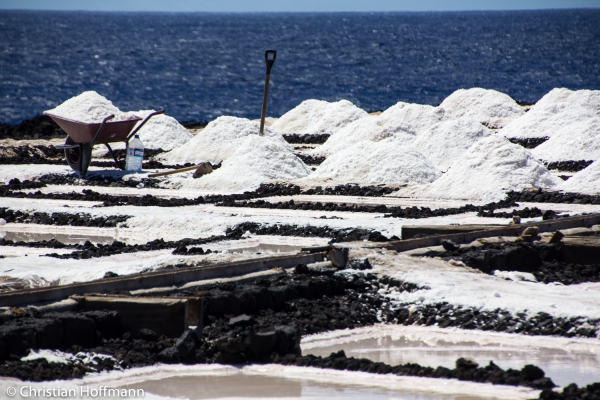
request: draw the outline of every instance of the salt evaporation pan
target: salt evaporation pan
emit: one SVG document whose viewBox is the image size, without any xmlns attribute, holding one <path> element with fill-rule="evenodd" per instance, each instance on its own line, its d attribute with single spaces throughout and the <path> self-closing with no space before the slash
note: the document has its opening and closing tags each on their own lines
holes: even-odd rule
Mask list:
<svg viewBox="0 0 600 400">
<path fill-rule="evenodd" d="M 227 193 L 247 191 L 257 189 L 260 184 L 275 180 L 288 180 L 301 178 L 306 176 L 311 172 L 302 161 L 294 155 L 293 151 L 288 144 L 273 137 L 250 135 L 238 141 L 231 156 L 224 160 L 221 167 L 213 172 L 198 179 L 188 178 L 180 183 L 187 188 L 191 187 Z"/>
<path fill-rule="evenodd" d="M 429 185 L 397 192 L 398 196 L 410 195 L 433 198 L 497 201 L 505 198 L 505 193 L 511 190 L 517 191 L 533 187 L 551 188 L 562 182 L 559 178 L 555 177 L 524 148 L 496 135 L 491 135 L 478 141 L 466 150 L 467 157 L 459 160 L 440 178 Z"/>
<path fill-rule="evenodd" d="M 574 174 L 571 178 L 557 186 L 554 189 L 566 192 L 571 192 L 589 194 L 600 194 L 600 161 L 596 161 L 586 168 Z"/>
<path fill-rule="evenodd" d="M 446 114 L 443 108 L 411 103 L 399 102 L 385 110 L 380 116 L 386 118 L 397 118 L 410 125 L 419 133 L 437 123 L 445 120 L 452 119 L 452 117 Z"/>
<path fill-rule="evenodd" d="M 86 123 L 98 123 L 108 116 L 114 113 L 114 118 L 110 121 L 116 121 L 132 119 L 135 117 L 131 114 L 122 112 L 109 100 L 94 91 L 86 91 L 77 96 L 70 98 L 55 108 L 46 112 L 71 120 Z"/>
<path fill-rule="evenodd" d="M 549 162 L 556 161 L 585 160 L 596 160 L 600 159 L 600 118 L 594 117 L 566 126 L 542 144 L 531 150 L 532 153 L 537 159 Z"/>
<path fill-rule="evenodd" d="M 413 127 L 402 120 L 389 115 L 382 115 L 376 116 L 371 116 L 352 122 L 329 137 L 323 145 L 309 152 L 309 154 L 318 155 L 326 155 L 334 154 L 345 149 L 351 145 L 363 141 L 368 141 L 377 142 L 389 138 L 395 138 L 401 141 L 406 145 L 410 145 L 415 139 L 417 132 Z"/>
<path fill-rule="evenodd" d="M 420 133 L 411 146 L 418 150 L 422 153 L 427 155 L 427 158 L 441 170 L 446 170 L 455 162 L 465 155 L 466 150 L 477 141 L 494 133 L 475 120 L 465 118 L 444 121 L 436 124 Z"/>
<path fill-rule="evenodd" d="M 227 116 L 222 116 L 209 123 L 206 128 L 183 146 L 163 154 L 158 158 L 172 164 L 195 163 L 206 162 L 217 163 L 230 157 L 236 150 L 242 140 L 251 135 L 259 135 L 259 123 L 247 119 Z M 282 136 L 271 129 L 265 127 L 264 131 L 264 135 L 274 142 L 278 142 L 282 146 L 292 151 L 292 147 L 284 140 Z"/>
<path fill-rule="evenodd" d="M 329 102 L 320 100 L 310 99 L 304 101 L 299 105 L 286 113 L 270 126 L 279 133 L 320 134 L 325 133 L 332 134 L 355 120 L 368 116 L 367 112 L 357 107 L 347 100 L 341 100 L 337 102 Z"/>
<path fill-rule="evenodd" d="M 566 129 L 571 125 L 580 123 L 593 118 L 600 117 L 600 91 L 583 90 L 573 91 L 563 88 L 555 88 L 543 97 L 523 116 L 504 127 L 499 133 L 508 138 L 536 138 L 551 137 Z"/>
<path fill-rule="evenodd" d="M 356 183 L 361 184 L 415 184 L 431 182 L 440 177 L 441 173 L 425 156 L 415 149 L 405 146 L 402 140 L 395 138 L 388 138 L 377 142 L 369 141 L 361 141 L 332 155 L 323 162 L 305 181 L 315 184 L 322 182 L 332 184 Z"/>
<path fill-rule="evenodd" d="M 469 89 L 461 89 L 457 90 L 449 96 L 441 103 L 439 107 L 444 109 L 448 115 L 458 118 L 471 118 L 492 127 L 502 127 L 512 120 L 522 116 L 526 112 L 509 96 L 495 90 L 479 88 L 473 88 Z"/>
<path fill-rule="evenodd" d="M 152 116 L 138 132 L 141 140 L 146 148 L 155 149 L 171 150 L 181 146 L 191 140 L 194 136 L 174 118 L 163 114 Z M 142 111 L 133 112 L 131 113 L 140 116 L 138 117 L 144 118 L 155 110 L 140 110 Z M 142 122 L 140 121 L 134 129 Z"/>
</svg>

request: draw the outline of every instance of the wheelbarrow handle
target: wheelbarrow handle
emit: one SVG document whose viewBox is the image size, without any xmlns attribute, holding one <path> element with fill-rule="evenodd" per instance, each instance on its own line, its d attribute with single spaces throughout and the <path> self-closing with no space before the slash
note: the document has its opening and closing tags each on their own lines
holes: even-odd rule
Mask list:
<svg viewBox="0 0 600 400">
<path fill-rule="evenodd" d="M 139 124 L 135 130 L 128 135 L 126 139 L 126 143 L 128 143 L 131 137 L 133 137 L 143 126 L 150 118 L 156 115 L 162 114 L 166 113 L 164 109 L 153 112 L 153 113 L 150 114 Z"/>
<path fill-rule="evenodd" d="M 91 142 L 91 146 L 93 147 L 96 141 L 104 127 L 105 123 L 109 120 L 113 118 L 114 118 L 114 114 L 111 114 L 103 119 L 101 124 L 92 141 Z"/>
<path fill-rule="evenodd" d="M 267 50 L 265 53 L 265 58 L 267 69 L 266 75 L 270 75 L 271 69 L 275 61 L 276 57 L 276 51 L 274 50 Z M 272 58 L 269 57 L 272 56 Z"/>
</svg>

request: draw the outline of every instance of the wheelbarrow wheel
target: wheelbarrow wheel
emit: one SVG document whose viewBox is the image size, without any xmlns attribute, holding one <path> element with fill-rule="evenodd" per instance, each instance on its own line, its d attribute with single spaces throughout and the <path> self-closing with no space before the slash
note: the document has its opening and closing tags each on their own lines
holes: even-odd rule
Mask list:
<svg viewBox="0 0 600 400">
<path fill-rule="evenodd" d="M 91 160 L 92 146 L 89 144 L 84 144 L 80 147 L 69 148 L 65 149 L 65 157 L 70 167 L 84 177 L 90 164 Z M 75 144 L 71 137 L 67 137 L 65 144 L 70 145 Z"/>
</svg>

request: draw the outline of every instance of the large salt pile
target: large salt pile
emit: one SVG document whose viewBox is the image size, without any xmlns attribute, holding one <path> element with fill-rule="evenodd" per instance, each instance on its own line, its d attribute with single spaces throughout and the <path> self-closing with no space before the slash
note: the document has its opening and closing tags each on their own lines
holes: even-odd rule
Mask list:
<svg viewBox="0 0 600 400">
<path fill-rule="evenodd" d="M 138 132 L 141 140 L 146 148 L 169 150 L 179 147 L 191 140 L 194 136 L 174 118 L 163 114 L 159 114 L 150 118 Z M 140 110 L 131 114 L 137 115 L 142 118 L 144 118 L 155 110 Z M 140 121 L 134 129 L 142 122 Z"/>
<path fill-rule="evenodd" d="M 559 178 L 555 177 L 524 148 L 496 135 L 491 135 L 476 142 L 465 153 L 469 155 L 458 161 L 440 178 L 429 185 L 416 188 L 397 193 L 398 197 L 408 195 L 433 198 L 460 199 L 491 201 L 496 201 L 504 198 L 506 192 L 513 190 L 517 191 L 532 187 L 551 188 L 562 182 Z"/>
<path fill-rule="evenodd" d="M 571 178 L 557 186 L 555 189 L 567 192 L 572 192 L 590 194 L 600 194 L 600 161 L 596 161 L 586 168 L 574 174 Z"/>
<path fill-rule="evenodd" d="M 301 178 L 307 176 L 310 172 L 304 163 L 294 155 L 293 150 L 284 142 L 268 136 L 249 135 L 237 141 L 230 156 L 224 160 L 221 167 L 213 172 L 198 179 L 187 178 L 187 182 L 182 182 L 183 186 L 192 187 L 228 193 L 247 191 L 256 189 L 260 184 L 275 180 L 288 180 Z"/>
<path fill-rule="evenodd" d="M 311 99 L 304 101 L 299 105 L 282 116 L 275 122 L 270 127 L 280 133 L 319 134 L 323 133 L 332 134 L 355 120 L 368 116 L 368 113 L 346 100 L 331 103 L 326 101 Z"/>
<path fill-rule="evenodd" d="M 133 115 L 129 113 L 121 112 L 111 101 L 94 91 L 86 91 L 77 96 L 70 98 L 55 108 L 46 112 L 50 114 L 62 117 L 66 119 L 87 123 L 98 123 L 108 116 L 114 113 L 114 118 L 109 121 L 116 121 L 134 119 Z"/>
<path fill-rule="evenodd" d="M 383 115 L 376 116 L 370 116 L 353 122 L 331 135 L 323 145 L 309 152 L 311 154 L 327 156 L 338 152 L 353 144 L 363 141 L 368 141 L 377 142 L 392 137 L 401 141 L 406 145 L 410 145 L 415 139 L 417 132 L 413 127 L 400 119 L 387 115 Z"/>
<path fill-rule="evenodd" d="M 259 135 L 259 123 L 247 119 L 227 116 L 222 116 L 209 123 L 203 131 L 198 134 L 184 146 L 175 149 L 167 153 L 162 154 L 159 158 L 171 164 L 196 163 L 207 161 L 213 163 L 217 163 L 230 157 L 236 150 L 242 140 L 251 135 Z M 286 142 L 281 135 L 269 128 L 264 128 L 264 134 L 271 142 L 278 142 L 292 152 L 292 147 Z"/>
<path fill-rule="evenodd" d="M 573 91 L 562 88 L 555 88 L 543 97 L 522 117 L 510 123 L 499 132 L 504 136 L 510 138 L 536 138 L 551 137 L 567 128 L 571 125 L 580 123 L 592 118 L 600 117 L 600 91 L 583 90 Z"/>
<path fill-rule="evenodd" d="M 494 90 L 479 88 L 473 88 L 469 89 L 461 89 L 457 90 L 445 99 L 439 106 L 445 110 L 447 114 L 457 118 L 470 118 L 476 120 L 489 126 L 500 127 L 513 120 L 525 114 L 524 109 L 519 106 L 511 97 L 503 93 Z"/>
<path fill-rule="evenodd" d="M 383 112 L 379 117 L 388 118 L 399 119 L 409 124 L 418 132 L 420 132 L 432 126 L 437 123 L 445 120 L 452 119 L 452 117 L 446 114 L 443 108 L 411 103 L 399 102 L 398 103 L 390 107 Z"/>
<path fill-rule="evenodd" d="M 531 150 L 532 154 L 538 159 L 550 162 L 555 161 L 586 160 L 596 160 L 600 159 L 600 118 L 596 117 L 592 117 L 579 122 L 572 123 L 566 126 L 560 131 L 555 134 L 542 144 Z"/>
<path fill-rule="evenodd" d="M 414 184 L 431 182 L 441 175 L 440 171 L 422 154 L 413 148 L 405 146 L 402 140 L 393 137 L 377 141 L 361 141 L 334 154 L 328 158 L 305 180 L 315 184 L 320 182 L 334 184 L 354 183 L 363 184 Z"/>
<path fill-rule="evenodd" d="M 464 118 L 462 119 L 456 119 L 440 122 L 425 130 L 418 134 L 411 146 L 420 151 L 421 153 L 426 154 L 428 159 L 440 169 L 444 171 L 448 169 L 452 164 L 464 156 L 467 149 L 477 141 L 494 133 L 475 120 Z"/>
</svg>

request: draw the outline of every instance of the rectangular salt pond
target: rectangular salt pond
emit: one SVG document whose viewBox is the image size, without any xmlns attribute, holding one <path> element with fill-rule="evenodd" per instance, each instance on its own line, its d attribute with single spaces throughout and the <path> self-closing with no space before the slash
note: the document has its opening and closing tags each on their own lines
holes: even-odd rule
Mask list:
<svg viewBox="0 0 600 400">
<path fill-rule="evenodd" d="M 537 397 L 540 392 L 529 388 L 484 384 L 454 380 L 372 374 L 361 372 L 326 370 L 315 368 L 286 366 L 270 364 L 265 365 L 231 366 L 215 364 L 207 365 L 158 365 L 153 366 L 90 374 L 80 379 L 68 381 L 40 382 L 23 382 L 13 378 L 0 378 L 0 393 L 5 393 L 9 387 L 19 388 L 23 386 L 38 389 L 58 386 L 65 389 L 84 387 L 91 389 L 106 388 L 143 390 L 145 399 L 199 399 L 320 399 L 325 398 L 386 400 L 390 399 L 423 400 L 527 399 Z"/>
<path fill-rule="evenodd" d="M 364 358 L 392 365 L 411 363 L 417 363 L 423 366 L 455 368 L 455 360 L 461 357 L 471 357 L 483 367 L 492 361 L 503 369 L 511 368 L 520 370 L 526 364 L 538 365 L 559 387 L 573 382 L 581 386 L 598 381 L 600 376 L 600 341 L 593 339 L 572 339 L 556 337 L 530 336 L 489 332 L 414 326 L 391 326 L 387 325 L 360 329 L 331 332 L 304 338 L 302 342 L 302 353 L 325 356 L 343 349 L 347 357 Z"/>
</svg>

